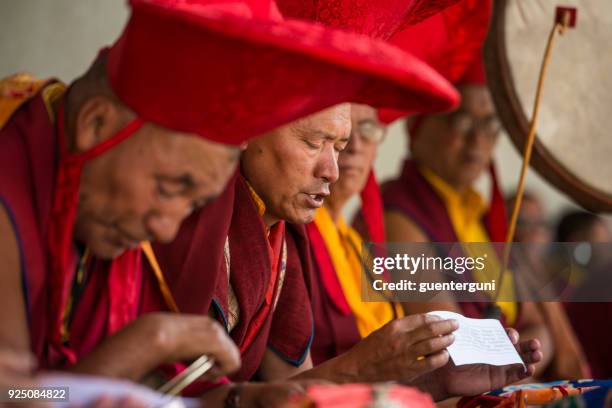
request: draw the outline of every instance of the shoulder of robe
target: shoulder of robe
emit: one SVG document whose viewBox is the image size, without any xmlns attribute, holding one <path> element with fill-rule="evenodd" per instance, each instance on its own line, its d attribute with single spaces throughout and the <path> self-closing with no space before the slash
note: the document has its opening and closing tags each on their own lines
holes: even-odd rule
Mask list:
<svg viewBox="0 0 612 408">
<path fill-rule="evenodd" d="M 52 105 L 65 91 L 66 87 L 63 83 L 50 79 L 38 79 L 27 73 L 18 73 L 2 79 L 0 79 L 0 129 L 2 129 L 9 121 L 12 116 L 21 106 L 40 92 L 42 97 L 45 102 L 50 119 L 54 122 L 54 115 Z"/>
</svg>

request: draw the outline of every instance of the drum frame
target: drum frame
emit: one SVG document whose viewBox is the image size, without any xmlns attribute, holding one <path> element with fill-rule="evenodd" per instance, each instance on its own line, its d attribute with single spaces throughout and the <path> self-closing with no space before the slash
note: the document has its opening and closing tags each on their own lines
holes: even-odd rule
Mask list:
<svg viewBox="0 0 612 408">
<path fill-rule="evenodd" d="M 505 37 L 505 13 L 508 0 L 494 0 L 493 5 L 493 13 L 490 29 L 484 47 L 485 68 L 490 89 L 498 115 L 518 152 L 522 157 L 529 129 L 529 122 L 526 111 L 531 111 L 531 107 L 523 107 L 516 91 L 508 59 Z M 540 141 L 537 135 L 534 143 L 532 157 L 530 165 L 546 180 L 577 203 L 586 209 L 595 212 L 612 212 L 612 195 L 586 184 L 561 163 Z M 546 103 L 546 94 L 543 94 L 543 103 Z"/>
</svg>

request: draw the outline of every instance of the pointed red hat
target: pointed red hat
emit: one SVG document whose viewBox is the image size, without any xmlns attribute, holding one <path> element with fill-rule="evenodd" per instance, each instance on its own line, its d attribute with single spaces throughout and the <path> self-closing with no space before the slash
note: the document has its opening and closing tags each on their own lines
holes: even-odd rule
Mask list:
<svg viewBox="0 0 612 408">
<path fill-rule="evenodd" d="M 231 1 L 177 0 L 131 0 L 132 13 L 124 32 L 109 51 L 108 70 L 111 84 L 118 97 L 144 119 L 172 129 L 198 134 L 209 139 L 228 144 L 236 144 L 296 119 L 338 103 L 347 101 L 406 109 L 421 107 L 431 110 L 449 109 L 457 102 L 458 96 L 452 86 L 436 72 L 414 57 L 380 40 L 310 22 L 283 19 L 272 0 Z"/>
<path fill-rule="evenodd" d="M 481 48 L 487 34 L 492 10 L 492 0 L 461 0 L 455 4 L 417 24 L 407 27 L 397 33 L 391 38 L 390 42 L 414 55 L 428 64 L 453 84 L 458 84 L 480 73 L 484 82 L 484 71 L 478 72 L 477 68 L 473 66 L 475 59 L 481 58 Z M 380 109 L 379 116 L 383 122 L 388 123 L 411 114 L 427 112 L 419 109 L 409 111 L 405 111 L 393 109 Z"/>
<path fill-rule="evenodd" d="M 455 85 L 487 85 L 482 54 L 482 46 L 487 34 L 492 11 L 492 0 L 461 0 L 459 3 L 430 18 L 399 33 L 391 41 L 402 48 L 408 50 L 429 64 Z M 491 178 L 491 200 L 486 222 L 493 242 L 504 242 L 507 227 L 506 223 L 505 206 L 494 165 L 492 162 L 489 170 Z M 407 116 L 406 112 L 383 109 L 378 112 L 382 120 L 388 123 L 400 117 Z M 411 140 L 415 137 L 424 117 L 420 115 L 413 119 L 409 133 Z"/>
<path fill-rule="evenodd" d="M 323 0 L 277 0 L 278 8 L 284 16 L 288 17 L 320 22 L 326 25 L 364 34 L 374 38 L 388 39 L 406 27 L 417 23 L 455 3 L 460 0 Z"/>
</svg>

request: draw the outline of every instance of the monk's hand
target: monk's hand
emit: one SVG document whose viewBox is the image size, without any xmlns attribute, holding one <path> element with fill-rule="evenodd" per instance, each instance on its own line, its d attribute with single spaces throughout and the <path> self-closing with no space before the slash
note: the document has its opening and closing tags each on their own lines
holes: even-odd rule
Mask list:
<svg viewBox="0 0 612 408">
<path fill-rule="evenodd" d="M 234 343 L 220 324 L 209 316 L 167 313 L 152 313 L 143 316 L 141 324 L 147 326 L 146 331 L 152 333 L 152 339 L 160 353 L 162 359 L 161 363 L 174 363 L 180 361 L 189 361 L 205 355 L 215 360 L 215 366 L 203 377 L 209 379 L 215 379 L 221 376 L 234 372 L 240 368 L 240 352 Z"/>
<path fill-rule="evenodd" d="M 36 359 L 31 353 L 24 351 L 17 351 L 6 348 L 0 348 L 0 388 L 9 388 L 21 386 L 30 386 L 34 385 L 33 374 L 36 368 Z"/>
<path fill-rule="evenodd" d="M 508 336 L 525 364 L 525 370 L 522 365 L 516 364 L 504 366 L 497 366 L 482 364 L 476 364 L 456 366 L 450 361 L 443 367 L 419 379 L 412 384 L 431 394 L 436 401 L 457 396 L 470 396 L 479 394 L 503 387 L 531 376 L 535 370 L 535 364 L 542 360 L 543 356 L 540 350 L 540 341 L 533 339 L 519 343 L 519 333 L 513 329 L 507 329 Z"/>
<path fill-rule="evenodd" d="M 30 353 L 26 351 L 17 351 L 6 348 L 0 348 L 0 375 L 5 376 L 17 376 L 30 377 L 36 368 L 36 358 Z"/>
<path fill-rule="evenodd" d="M 411 381 L 426 373 L 430 372 L 446 365 L 449 359 L 446 348 L 454 342 L 453 332 L 458 328 L 458 323 L 454 320 L 443 320 L 436 316 L 420 314 L 395 319 L 371 334 L 341 356 L 344 372 L 348 374 L 344 382 Z"/>
</svg>

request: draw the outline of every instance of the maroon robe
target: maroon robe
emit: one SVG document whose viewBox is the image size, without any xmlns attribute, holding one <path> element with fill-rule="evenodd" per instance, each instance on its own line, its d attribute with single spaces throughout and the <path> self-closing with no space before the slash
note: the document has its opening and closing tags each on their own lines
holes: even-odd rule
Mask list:
<svg viewBox="0 0 612 408">
<path fill-rule="evenodd" d="M 313 363 L 317 365 L 345 352 L 361 340 L 355 318 L 343 294 L 341 285 L 323 239 L 315 224 L 312 223 L 306 226 L 308 246 L 305 251 L 305 255 L 311 259 L 311 267 L 304 269 L 310 290 L 310 300 L 312 307 L 315 331 L 311 352 Z"/>
<path fill-rule="evenodd" d="M 32 350 L 39 358 L 39 363 L 44 365 L 43 357 L 46 353 L 45 344 L 47 329 L 47 321 L 35 317 L 47 315 L 48 301 L 47 283 L 49 270 L 48 259 L 47 233 L 53 199 L 58 152 L 55 128 L 42 95 L 39 91 L 20 107 L 0 130 L 0 200 L 11 218 L 21 257 L 21 272 L 23 279 L 23 290 L 26 303 Z"/>
<path fill-rule="evenodd" d="M 240 318 L 229 334 L 238 346 L 242 346 L 249 326 L 262 304 L 271 275 L 270 259 L 268 255 L 268 241 L 264 224 L 243 177 L 237 174 L 220 198 L 184 222 L 175 241 L 167 245 L 155 245 L 155 254 L 179 308 L 180 312 L 206 314 L 212 309 L 220 321 L 226 325 L 229 311 L 227 273 L 223 247 L 229 236 L 230 268 L 230 281 L 240 307 Z M 286 361 L 295 365 L 301 364 L 308 353 L 312 336 L 312 321 L 308 293 L 303 279 L 301 258 L 295 255 L 295 247 L 301 245 L 299 239 L 294 241 L 292 230 L 286 233 L 287 249 L 287 267 L 284 282 L 275 310 L 267 316 L 250 346 L 242 354 L 242 365 L 240 371 L 231 377 L 237 381 L 245 381 L 253 377 L 262 361 L 266 348 L 270 348 Z M 142 302 L 148 310 L 164 310 L 165 306 L 158 290 Z M 156 287 L 153 278 L 148 278 L 148 286 Z"/>
<path fill-rule="evenodd" d="M 50 223 L 59 221 L 52 214 L 53 200 L 57 192 L 56 180 L 60 164 L 59 141 L 55 123 L 50 119 L 55 114 L 49 111 L 48 103 L 45 99 L 45 91 L 48 86 L 56 86 L 56 81 L 49 81 L 37 92 L 28 96 L 0 130 L 0 200 L 7 211 L 12 222 L 20 253 L 24 296 L 26 304 L 32 351 L 38 358 L 39 366 L 46 368 L 60 368 L 70 364 L 88 352 L 105 337 L 120 326 L 136 317 L 138 298 L 118 299 L 127 292 L 117 289 L 116 285 L 128 282 L 131 289 L 140 286 L 140 257 L 138 251 L 126 251 L 118 264 L 108 261 L 93 261 L 88 269 L 87 285 L 77 304 L 73 305 L 68 341 L 60 345 L 53 341 L 51 333 L 58 318 L 52 313 L 59 308 L 52 306 L 51 261 L 52 256 L 49 244 Z M 68 248 L 73 261 L 69 266 L 69 270 L 62 271 L 62 279 L 67 279 L 66 288 L 72 282 L 78 258 L 76 247 Z M 110 279 L 112 265 L 124 267 L 134 274 L 113 274 L 116 279 Z M 110 313 L 111 305 L 120 306 L 121 316 Z M 65 225 L 65 229 L 71 229 L 72 225 Z"/>
<path fill-rule="evenodd" d="M 612 303 L 588 302 L 573 302 L 565 304 L 565 309 L 575 332 L 581 344 L 591 369 L 593 378 L 608 379 L 612 378 L 612 353 L 610 353 L 610 340 L 609 329 L 612 323 Z M 601 330 L 607 326 L 608 329 Z"/>
</svg>

